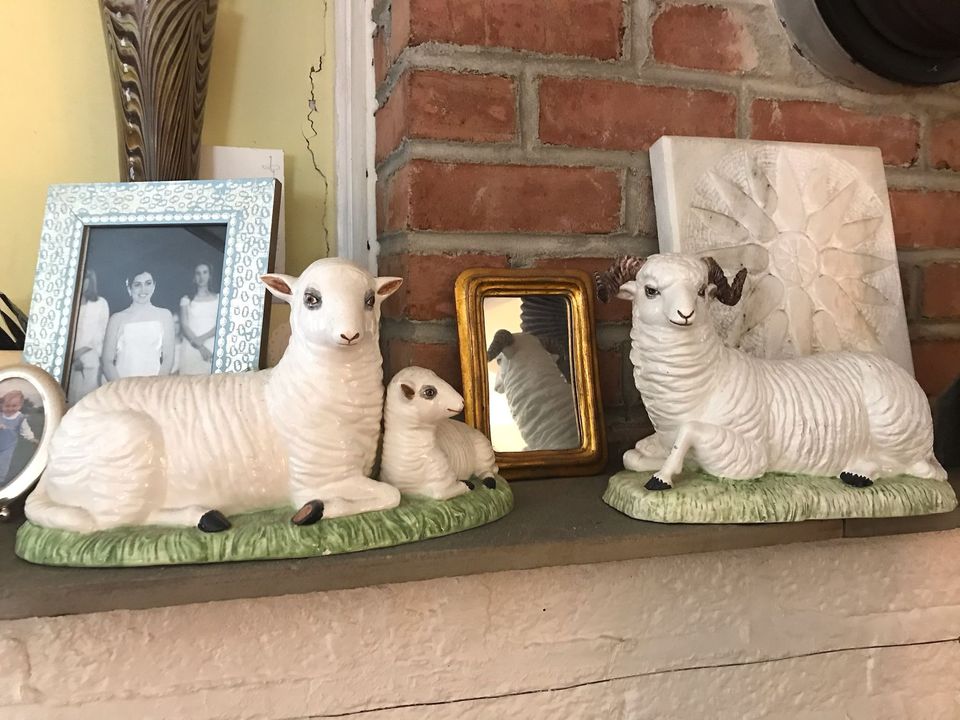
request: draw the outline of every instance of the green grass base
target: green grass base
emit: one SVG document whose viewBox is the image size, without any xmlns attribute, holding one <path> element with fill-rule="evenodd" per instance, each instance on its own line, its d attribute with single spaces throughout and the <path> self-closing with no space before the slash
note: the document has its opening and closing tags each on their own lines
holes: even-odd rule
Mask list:
<svg viewBox="0 0 960 720">
<path fill-rule="evenodd" d="M 324 556 L 392 546 L 447 535 L 489 523 L 506 515 L 513 507 L 512 491 L 505 480 L 498 478 L 496 489 L 488 489 L 479 483 L 475 490 L 445 502 L 405 495 L 397 509 L 322 520 L 313 525 L 301 527 L 291 524 L 292 507 L 232 516 L 233 527 L 221 533 L 205 533 L 195 528 L 175 528 L 159 526 L 128 527 L 85 534 L 45 528 L 26 522 L 18 530 L 15 554 L 29 562 L 48 565 L 83 567 L 110 567 L 166 565 Z"/>
<path fill-rule="evenodd" d="M 650 472 L 639 473 L 625 470 L 611 477 L 603 499 L 608 505 L 633 518 L 664 523 L 768 523 L 801 521 L 812 519 L 867 518 L 894 517 L 948 512 L 957 507 L 957 499 L 950 483 L 905 476 L 879 479 L 867 489 L 851 487 L 834 478 L 769 473 L 760 478 L 747 481 L 737 481 L 713 477 L 704 473 L 686 471 L 675 480 L 673 490 L 649 491 L 643 486 L 654 473 Z"/>
</svg>

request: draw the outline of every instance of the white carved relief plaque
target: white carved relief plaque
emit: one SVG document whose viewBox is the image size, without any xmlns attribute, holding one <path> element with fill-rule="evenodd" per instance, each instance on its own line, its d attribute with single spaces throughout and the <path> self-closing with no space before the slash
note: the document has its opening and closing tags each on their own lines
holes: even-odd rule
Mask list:
<svg viewBox="0 0 960 720">
<path fill-rule="evenodd" d="M 878 148 L 664 136 L 650 150 L 660 251 L 713 256 L 731 277 L 741 266 L 749 271 L 742 302 L 733 309 L 714 303 L 717 325 L 726 343 L 761 357 L 793 357 L 822 351 L 861 350 L 880 352 L 913 372 L 884 168 Z"/>
</svg>

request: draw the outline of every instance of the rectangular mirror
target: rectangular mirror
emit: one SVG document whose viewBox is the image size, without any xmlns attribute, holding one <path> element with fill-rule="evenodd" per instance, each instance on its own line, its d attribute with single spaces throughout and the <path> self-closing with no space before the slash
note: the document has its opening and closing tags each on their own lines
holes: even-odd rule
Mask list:
<svg viewBox="0 0 960 720">
<path fill-rule="evenodd" d="M 472 268 L 462 273 L 455 284 L 466 422 L 490 436 L 502 474 L 509 479 L 540 476 L 587 475 L 601 470 L 606 458 L 601 408 L 597 380 L 591 280 L 587 274 L 576 270 L 555 271 Z"/>
</svg>

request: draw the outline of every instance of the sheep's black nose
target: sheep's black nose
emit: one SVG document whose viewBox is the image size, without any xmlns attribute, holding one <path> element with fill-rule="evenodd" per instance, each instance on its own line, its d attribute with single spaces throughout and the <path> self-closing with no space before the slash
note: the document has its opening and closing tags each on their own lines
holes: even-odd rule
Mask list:
<svg viewBox="0 0 960 720">
<path fill-rule="evenodd" d="M 691 311 L 692 312 L 688 315 L 684 315 L 681 310 L 678 309 L 677 312 L 680 317 L 685 320 L 689 320 L 695 313 L 695 309 Z"/>
<path fill-rule="evenodd" d="M 360 337 L 360 333 L 358 331 L 357 333 L 352 336 L 354 337 L 347 337 L 345 334 L 341 333 L 341 337 L 349 343 L 351 343 L 356 340 Z"/>
</svg>

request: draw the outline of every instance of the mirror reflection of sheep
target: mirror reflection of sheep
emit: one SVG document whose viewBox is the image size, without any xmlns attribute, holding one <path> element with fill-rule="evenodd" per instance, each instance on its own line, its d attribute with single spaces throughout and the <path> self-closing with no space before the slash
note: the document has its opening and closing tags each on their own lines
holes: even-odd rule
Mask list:
<svg viewBox="0 0 960 720">
<path fill-rule="evenodd" d="M 556 365 L 556 356 L 547 351 L 536 336 L 528 333 L 512 333 L 506 330 L 497 330 L 487 352 L 488 361 L 497 360 L 498 368 L 494 391 L 505 394 L 511 414 L 528 449 L 566 449 L 579 447 L 581 442 L 576 404 L 572 388 Z"/>
<path fill-rule="evenodd" d="M 631 359 L 636 383 L 656 432 L 623 455 L 627 470 L 657 472 L 645 486 L 651 490 L 670 489 L 689 451 L 696 464 L 712 475 L 734 479 L 756 478 L 768 471 L 839 477 L 847 484 L 864 488 L 878 477 L 905 474 L 944 481 L 947 475 L 932 453 L 932 424 L 928 401 L 916 381 L 898 365 L 885 357 L 867 353 L 826 353 L 790 360 L 762 360 L 723 345 L 715 330 L 707 307 L 714 297 L 729 306 L 738 303 L 747 271 L 742 269 L 730 285 L 716 261 L 663 253 L 644 259 L 623 258 L 597 277 L 598 295 L 603 303 L 615 296 L 632 301 Z"/>
<path fill-rule="evenodd" d="M 404 492 L 421 495 L 443 501 L 471 490 L 470 477 L 479 477 L 487 488 L 495 488 L 498 469 L 490 441 L 482 432 L 450 418 L 464 409 L 463 397 L 432 371 L 418 367 L 408 367 L 397 373 L 388 385 L 386 397 L 384 443 L 380 479 Z"/>
<path fill-rule="evenodd" d="M 309 266 L 299 278 L 274 273 L 261 278 L 273 294 L 291 304 L 291 342 L 276 368 L 249 373 L 153 378 L 129 378 L 109 383 L 84 398 L 65 416 L 53 439 L 47 469 L 26 503 L 26 516 L 37 525 L 81 532 L 143 524 L 197 526 L 208 532 L 229 528 L 228 514 L 293 505 L 295 524 L 310 524 L 323 516 L 332 517 L 391 508 L 400 503 L 397 489 L 370 478 L 379 436 L 383 402 L 382 362 L 378 341 L 380 303 L 403 283 L 400 278 L 378 278 L 346 260 L 322 259 Z"/>
</svg>

